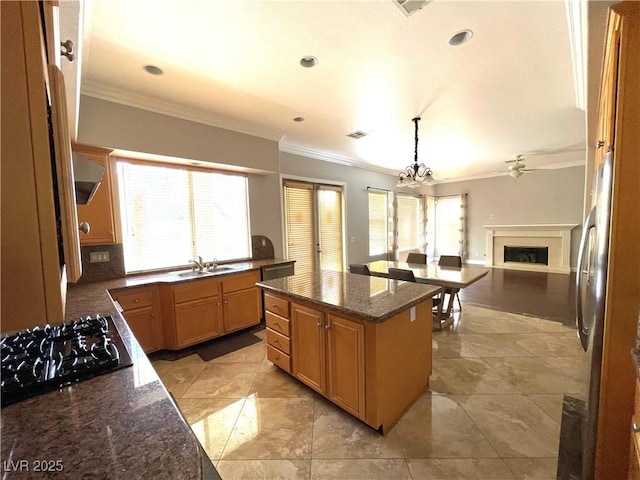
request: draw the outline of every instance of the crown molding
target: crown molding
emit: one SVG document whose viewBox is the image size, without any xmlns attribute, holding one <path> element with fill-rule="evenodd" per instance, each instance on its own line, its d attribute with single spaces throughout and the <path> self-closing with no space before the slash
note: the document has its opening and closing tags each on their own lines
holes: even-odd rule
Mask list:
<svg viewBox="0 0 640 480">
<path fill-rule="evenodd" d="M 301 146 L 280 142 L 280 151 L 315 159 L 342 165 L 355 167 L 366 170 L 390 175 L 397 176 L 398 172 L 392 169 L 381 167 L 363 162 L 336 155 L 335 155 Z"/>
<path fill-rule="evenodd" d="M 275 132 L 257 127 L 248 128 L 246 124 L 230 121 L 204 111 L 185 107 L 162 100 L 98 84 L 86 80 L 82 82 L 81 94 L 91 97 L 157 113 L 215 127 L 279 142 L 283 135 Z"/>
</svg>

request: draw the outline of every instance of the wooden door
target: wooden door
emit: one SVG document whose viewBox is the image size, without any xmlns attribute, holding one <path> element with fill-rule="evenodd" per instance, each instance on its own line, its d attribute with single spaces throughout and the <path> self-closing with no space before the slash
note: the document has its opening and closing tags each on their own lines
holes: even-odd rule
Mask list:
<svg viewBox="0 0 640 480">
<path fill-rule="evenodd" d="M 327 381 L 327 394 L 329 399 L 353 415 L 359 418 L 364 418 L 365 412 L 365 397 L 364 325 L 359 323 L 335 316 L 329 314 L 327 324 L 327 366 L 328 370 Z"/>
<path fill-rule="evenodd" d="M 291 310 L 292 333 L 291 338 L 292 343 L 293 375 L 313 389 L 324 394 L 326 381 L 324 335 L 324 316 L 322 312 L 292 303 Z"/>
<path fill-rule="evenodd" d="M 260 293 L 258 289 L 254 287 L 249 289 L 241 290 L 224 295 L 224 327 L 225 333 L 256 325 L 260 322 L 261 315 L 260 308 Z"/>
<path fill-rule="evenodd" d="M 90 232 L 87 234 L 81 233 L 80 238 L 81 245 L 89 245 L 112 244 L 116 243 L 115 222 L 113 201 L 111 189 L 110 156 L 111 150 L 83 145 L 73 145 L 73 151 L 80 155 L 105 167 L 104 173 L 101 184 L 88 205 L 78 205 L 77 210 L 79 223 L 86 222 L 90 224 Z"/>
<path fill-rule="evenodd" d="M 208 297 L 201 299 L 188 301 L 183 303 L 176 304 L 174 310 L 176 326 L 177 346 L 183 347 L 201 342 L 218 336 L 223 333 L 222 308 L 219 297 Z"/>
<path fill-rule="evenodd" d="M 130 327 L 145 353 L 149 353 L 158 350 L 162 348 L 159 340 L 162 336 L 161 326 L 155 309 L 152 307 L 146 307 L 124 312 L 123 314 L 127 323 Z"/>
</svg>

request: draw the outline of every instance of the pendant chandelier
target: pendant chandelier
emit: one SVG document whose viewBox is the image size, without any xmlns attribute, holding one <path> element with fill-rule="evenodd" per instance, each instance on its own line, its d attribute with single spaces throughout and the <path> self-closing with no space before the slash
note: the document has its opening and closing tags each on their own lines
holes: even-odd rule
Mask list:
<svg viewBox="0 0 640 480">
<path fill-rule="evenodd" d="M 407 166 L 404 170 L 399 173 L 399 179 L 395 187 L 405 187 L 416 188 L 423 184 L 428 185 L 433 185 L 435 182 L 432 170 L 423 163 L 418 164 L 418 123 L 421 117 L 417 117 L 412 119 L 415 125 L 415 139 L 414 162 L 412 165 Z"/>
</svg>

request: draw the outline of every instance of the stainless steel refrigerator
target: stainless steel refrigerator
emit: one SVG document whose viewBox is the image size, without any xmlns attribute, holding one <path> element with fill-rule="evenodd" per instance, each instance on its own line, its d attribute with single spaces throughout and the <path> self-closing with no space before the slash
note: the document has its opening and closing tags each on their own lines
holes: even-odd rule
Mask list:
<svg viewBox="0 0 640 480">
<path fill-rule="evenodd" d="M 587 480 L 594 478 L 594 468 L 602 356 L 609 243 L 613 165 L 613 149 L 605 154 L 594 179 L 593 206 L 583 225 L 576 277 L 576 319 L 578 334 L 582 346 L 587 353 L 586 360 L 589 373 L 589 381 L 579 399 L 584 409 L 580 418 L 582 479 Z"/>
</svg>

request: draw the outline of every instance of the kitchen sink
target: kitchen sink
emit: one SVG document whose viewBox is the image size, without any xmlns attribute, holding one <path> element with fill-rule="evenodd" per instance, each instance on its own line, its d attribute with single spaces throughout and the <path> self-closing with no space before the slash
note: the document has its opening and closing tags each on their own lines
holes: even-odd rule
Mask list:
<svg viewBox="0 0 640 480">
<path fill-rule="evenodd" d="M 179 273 L 176 275 L 182 278 L 192 278 L 210 275 L 214 273 L 212 272 L 205 271 L 201 271 L 195 270 L 197 271 L 188 271 Z"/>
<path fill-rule="evenodd" d="M 229 266 L 219 266 L 215 267 L 211 267 L 205 270 L 194 270 L 177 273 L 177 276 L 183 278 L 195 278 L 199 277 L 210 276 L 229 271 L 234 270 L 234 268 Z"/>
</svg>

